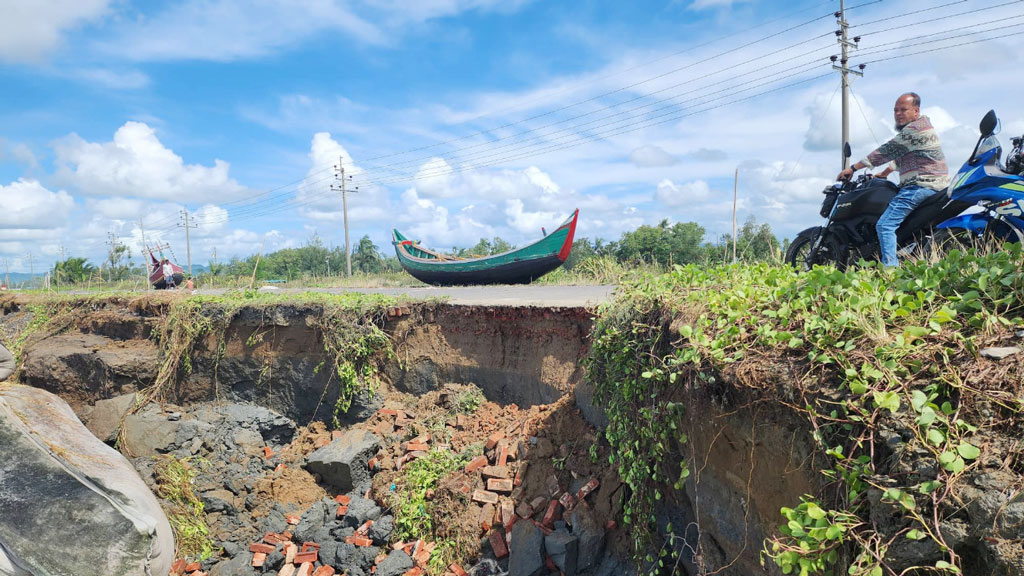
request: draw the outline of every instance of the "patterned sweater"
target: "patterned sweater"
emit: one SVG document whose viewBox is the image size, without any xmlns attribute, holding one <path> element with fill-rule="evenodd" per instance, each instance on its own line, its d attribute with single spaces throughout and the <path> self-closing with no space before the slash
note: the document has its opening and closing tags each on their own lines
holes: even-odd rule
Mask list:
<svg viewBox="0 0 1024 576">
<path fill-rule="evenodd" d="M 889 141 L 883 144 L 860 162 L 870 168 L 893 161 L 900 176 L 900 186 L 914 185 L 941 191 L 948 187 L 950 180 L 947 166 L 938 135 L 927 116 L 920 116 L 918 119 L 908 124 Z"/>
</svg>

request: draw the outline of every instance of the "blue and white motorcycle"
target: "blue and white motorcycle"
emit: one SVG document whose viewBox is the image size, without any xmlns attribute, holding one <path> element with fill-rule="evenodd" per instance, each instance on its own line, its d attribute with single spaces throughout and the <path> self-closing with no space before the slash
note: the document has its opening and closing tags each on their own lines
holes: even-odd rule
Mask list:
<svg viewBox="0 0 1024 576">
<path fill-rule="evenodd" d="M 999 124 L 994 111 L 990 111 L 980 123 L 981 136 L 972 155 L 956 175 L 947 191 L 930 197 L 907 216 L 897 232 L 898 254 L 903 257 L 916 253 L 927 254 L 935 247 L 942 250 L 983 240 L 1024 241 L 1024 182 L 1020 138 L 1013 139 L 1014 147 L 1004 168 L 1000 166 L 1001 147 L 995 137 Z M 830 264 L 842 269 L 860 260 L 878 260 L 879 247 L 875 224 L 899 189 L 888 180 L 873 178 L 866 173 L 855 179 L 838 182 L 825 188 L 820 214 L 827 219 L 825 225 L 809 228 L 799 233 L 787 250 L 785 261 L 804 270 L 816 264 Z M 965 212 L 976 206 L 976 213 Z M 851 155 L 847 144 L 846 155 Z"/>
<path fill-rule="evenodd" d="M 971 157 L 953 178 L 949 190 L 950 198 L 967 201 L 978 208 L 974 212 L 962 214 L 939 224 L 931 240 L 944 249 L 948 249 L 951 243 L 969 246 L 989 245 L 995 243 L 1024 241 L 1024 154 L 1022 150 L 1024 136 L 1011 138 L 1012 149 L 1004 166 L 1000 164 L 1002 149 L 996 135 L 999 131 L 999 123 L 994 111 L 989 111 L 980 123 L 981 136 Z"/>
</svg>

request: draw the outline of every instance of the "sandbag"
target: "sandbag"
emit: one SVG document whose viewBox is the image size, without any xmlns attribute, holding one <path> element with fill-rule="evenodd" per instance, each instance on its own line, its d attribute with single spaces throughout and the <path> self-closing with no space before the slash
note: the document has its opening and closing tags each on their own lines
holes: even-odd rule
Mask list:
<svg viewBox="0 0 1024 576">
<path fill-rule="evenodd" d="M 11 384 L 0 384 L 0 493 L 0 576 L 105 576 L 112 575 L 167 576 L 173 560 L 174 542 L 170 525 L 157 500 L 128 461 L 122 455 L 93 436 L 62 399 L 41 389 Z"/>
</svg>

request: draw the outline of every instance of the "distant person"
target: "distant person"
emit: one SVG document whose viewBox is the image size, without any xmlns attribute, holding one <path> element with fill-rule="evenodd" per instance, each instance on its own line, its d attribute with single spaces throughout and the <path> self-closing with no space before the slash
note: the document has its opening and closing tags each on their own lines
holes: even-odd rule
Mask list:
<svg viewBox="0 0 1024 576">
<path fill-rule="evenodd" d="M 193 276 L 188 276 L 185 283 L 185 289 L 193 293 L 195 292 Z"/>
<path fill-rule="evenodd" d="M 16 368 L 15 359 L 8 349 L 0 343 L 0 381 L 7 380 L 12 375 Z"/>
<path fill-rule="evenodd" d="M 172 264 L 167 259 L 163 259 L 162 269 L 166 287 L 169 289 L 175 288 L 174 276 L 174 272 Z"/>
<path fill-rule="evenodd" d="M 946 189 L 950 181 L 946 162 L 939 137 L 928 117 L 920 115 L 920 97 L 915 93 L 909 92 L 900 96 L 894 106 L 895 129 L 899 132 L 889 141 L 883 144 L 860 161 L 840 172 L 836 180 L 847 180 L 858 170 L 882 165 L 891 161 L 900 175 L 900 189 L 876 224 L 882 263 L 886 266 L 898 266 L 896 231 L 909 213 L 933 195 Z M 882 173 L 888 175 L 889 169 Z"/>
</svg>

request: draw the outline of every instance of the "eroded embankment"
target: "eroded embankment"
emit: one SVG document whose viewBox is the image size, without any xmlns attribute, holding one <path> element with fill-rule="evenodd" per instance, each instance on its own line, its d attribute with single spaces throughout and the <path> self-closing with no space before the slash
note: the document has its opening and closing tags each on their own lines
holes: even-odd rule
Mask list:
<svg viewBox="0 0 1024 576">
<path fill-rule="evenodd" d="M 95 400 L 142 388 L 153 398 L 186 405 L 212 400 L 247 401 L 271 408 L 304 425 L 313 421 L 389 429 L 401 441 L 403 432 L 381 419 L 380 407 L 404 407 L 448 421 L 453 443 L 483 438 L 503 426 L 542 441 L 531 455 L 528 501 L 543 496 L 545 482 L 572 491 L 591 475 L 602 478 L 601 523 L 609 519 L 608 545 L 626 544 L 648 573 L 918 573 L 1023 574 L 1024 511 L 1021 446 L 1024 375 L 1020 320 L 1024 292 L 1019 251 L 986 259 L 966 258 L 890 271 L 815 271 L 801 276 L 779 268 L 681 269 L 664 277 L 623 286 L 617 299 L 594 316 L 587 310 L 456 306 L 377 299 L 294 302 L 233 302 L 163 298 L 93 300 L 47 307 L 7 301 L 2 328 L 21 351 L 23 381 L 58 392 L 85 415 Z M 459 430 L 451 398 L 466 384 L 476 385 L 493 404 Z M 477 516 L 477 508 L 448 507 L 437 522 L 453 522 L 452 511 Z M 578 423 L 577 409 L 603 430 L 598 435 Z M 1010 348 L 1002 360 L 990 348 Z"/>
</svg>

